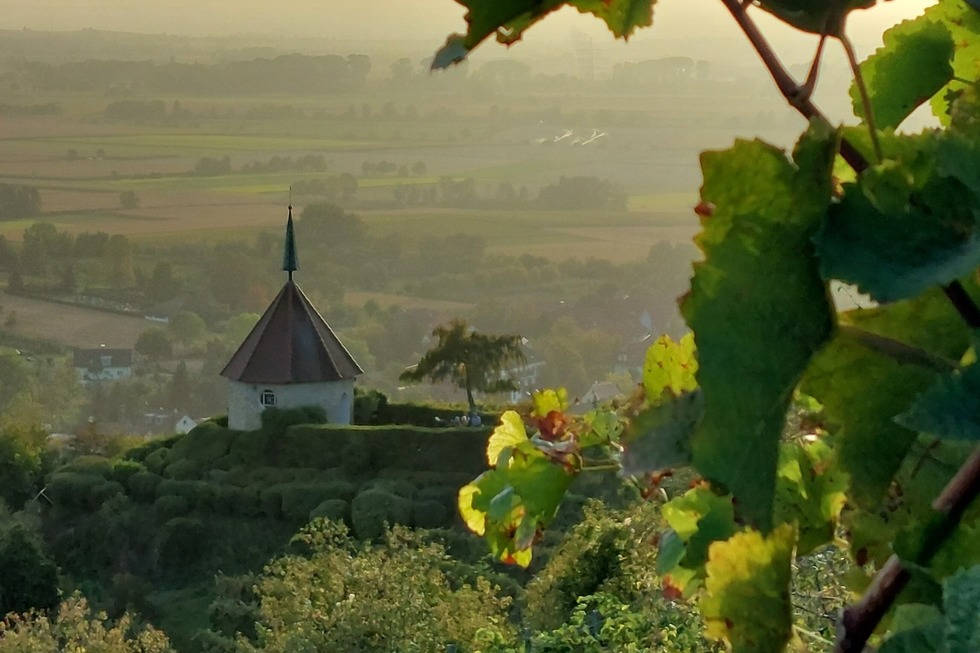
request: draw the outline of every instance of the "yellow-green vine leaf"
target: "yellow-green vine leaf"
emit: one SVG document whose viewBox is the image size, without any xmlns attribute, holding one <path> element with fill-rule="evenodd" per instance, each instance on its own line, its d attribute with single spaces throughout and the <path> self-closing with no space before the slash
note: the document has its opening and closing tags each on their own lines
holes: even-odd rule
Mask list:
<svg viewBox="0 0 980 653">
<path fill-rule="evenodd" d="M 652 403 L 658 402 L 665 396 L 677 396 L 684 392 L 693 390 L 697 387 L 696 374 L 698 368 L 693 334 L 689 333 L 676 342 L 664 333 L 647 349 L 643 370 L 643 384 L 648 401 Z"/>
<path fill-rule="evenodd" d="M 705 585 L 705 593 L 699 604 L 705 623 L 705 633 L 708 637 L 727 642 L 734 653 L 781 653 L 792 634 L 792 609 L 789 588 L 795 536 L 793 526 L 786 524 L 774 529 L 767 538 L 755 530 L 736 534 L 726 541 L 716 542 L 710 546 Z"/>
<path fill-rule="evenodd" d="M 522 418 L 516 411 L 509 410 L 504 412 L 500 419 L 500 423 L 495 428 L 488 441 L 487 452 L 488 464 L 492 467 L 497 465 L 499 456 L 504 449 L 510 447 L 517 447 L 524 443 L 530 444 Z"/>
<path fill-rule="evenodd" d="M 656 570 L 662 575 L 671 575 L 678 590 L 688 594 L 687 584 L 703 577 L 703 566 L 708 558 L 709 547 L 712 543 L 728 539 L 736 530 L 734 507 L 730 497 L 717 495 L 707 488 L 697 487 L 661 506 L 661 513 L 671 530 L 661 538 Z M 684 579 L 684 584 L 679 584 L 678 579 Z"/>
<path fill-rule="evenodd" d="M 701 193 L 704 204 L 714 207 L 711 215 L 702 218 L 703 230 L 696 240 L 706 256 L 703 262 L 696 263 L 690 291 L 681 304 L 682 313 L 695 334 L 698 350 L 698 382 L 704 395 L 704 416 L 692 440 L 693 462 L 699 473 L 733 493 L 741 517 L 765 532 L 771 527 L 779 441 L 793 389 L 813 355 L 830 336 L 833 319 L 825 285 L 819 275 L 811 239 L 825 216 L 831 196 L 831 171 L 837 146 L 836 134 L 817 124 L 803 136 L 790 161 L 780 149 L 758 141 L 737 143 L 731 150 L 702 154 L 704 181 Z"/>
<path fill-rule="evenodd" d="M 798 533 L 797 555 L 805 555 L 820 546 L 833 540 L 841 511 L 846 502 L 847 476 L 836 467 L 832 449 L 824 441 L 790 442 L 781 445 L 775 506 L 775 523 L 795 523 Z"/>
</svg>

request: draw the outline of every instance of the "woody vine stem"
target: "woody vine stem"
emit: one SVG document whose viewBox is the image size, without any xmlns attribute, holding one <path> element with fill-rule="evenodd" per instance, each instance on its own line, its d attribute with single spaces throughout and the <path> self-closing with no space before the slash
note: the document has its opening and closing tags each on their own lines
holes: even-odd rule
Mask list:
<svg viewBox="0 0 980 653">
<path fill-rule="evenodd" d="M 894 554 L 880 570 L 859 602 L 846 608 L 842 614 L 834 653 L 857 653 L 863 650 L 869 638 L 910 578 L 909 565 Z M 919 565 L 927 564 L 954 530 L 968 507 L 980 494 L 980 446 L 971 455 L 932 504 L 938 520 L 912 564 Z M 745 9 L 746 4 L 739 0 L 721 0 L 759 55 L 785 100 L 808 120 L 814 119 L 829 122 L 812 101 L 807 90 L 800 86 L 785 68 Z M 944 293 L 958 313 L 971 329 L 980 329 L 980 308 L 957 280 L 943 287 Z M 867 160 L 847 139 L 842 139 L 839 146 L 840 154 L 856 173 L 860 174 L 870 166 Z"/>
</svg>

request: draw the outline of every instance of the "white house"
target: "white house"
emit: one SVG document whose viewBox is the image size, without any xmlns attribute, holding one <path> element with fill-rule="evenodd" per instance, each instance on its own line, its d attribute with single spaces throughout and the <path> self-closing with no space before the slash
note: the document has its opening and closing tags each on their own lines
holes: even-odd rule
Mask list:
<svg viewBox="0 0 980 653">
<path fill-rule="evenodd" d="M 322 407 L 331 423 L 348 424 L 352 421 L 355 376 L 364 373 L 347 350 L 293 279 L 293 272 L 298 268 L 291 210 L 287 220 L 283 268 L 288 274 L 287 282 L 227 364 L 221 374 L 229 379 L 228 398 L 228 424 L 231 429 L 252 430 L 261 427 L 261 414 L 268 407 L 290 408 L 304 406 Z"/>
<path fill-rule="evenodd" d="M 73 363 L 78 380 L 83 383 L 124 379 L 132 376 L 133 366 L 133 351 L 129 349 L 112 349 L 104 347 L 85 349 L 78 349 L 74 350 Z"/>
</svg>

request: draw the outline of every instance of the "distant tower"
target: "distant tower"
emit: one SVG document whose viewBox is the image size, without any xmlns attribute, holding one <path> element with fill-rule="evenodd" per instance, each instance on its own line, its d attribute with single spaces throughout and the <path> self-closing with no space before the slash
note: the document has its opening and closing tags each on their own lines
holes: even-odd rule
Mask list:
<svg viewBox="0 0 980 653">
<path fill-rule="evenodd" d="M 228 397 L 229 428 L 241 430 L 252 430 L 261 427 L 261 414 L 268 407 L 288 408 L 313 405 L 323 407 L 331 423 L 348 424 L 352 421 L 355 376 L 364 373 L 350 354 L 293 279 L 293 274 L 298 268 L 292 210 L 290 205 L 286 227 L 282 270 L 287 271 L 287 281 L 260 319 L 221 372 L 229 380 Z"/>
</svg>

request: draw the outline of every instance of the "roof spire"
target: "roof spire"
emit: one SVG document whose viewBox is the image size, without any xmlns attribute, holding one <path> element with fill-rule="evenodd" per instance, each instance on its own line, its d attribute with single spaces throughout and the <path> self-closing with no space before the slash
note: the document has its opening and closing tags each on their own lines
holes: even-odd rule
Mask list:
<svg viewBox="0 0 980 653">
<path fill-rule="evenodd" d="M 282 269 L 288 273 L 288 280 L 292 281 L 293 272 L 298 269 L 298 257 L 297 259 L 292 213 L 291 203 L 288 207 L 288 216 L 285 235 L 283 261 Z"/>
</svg>

